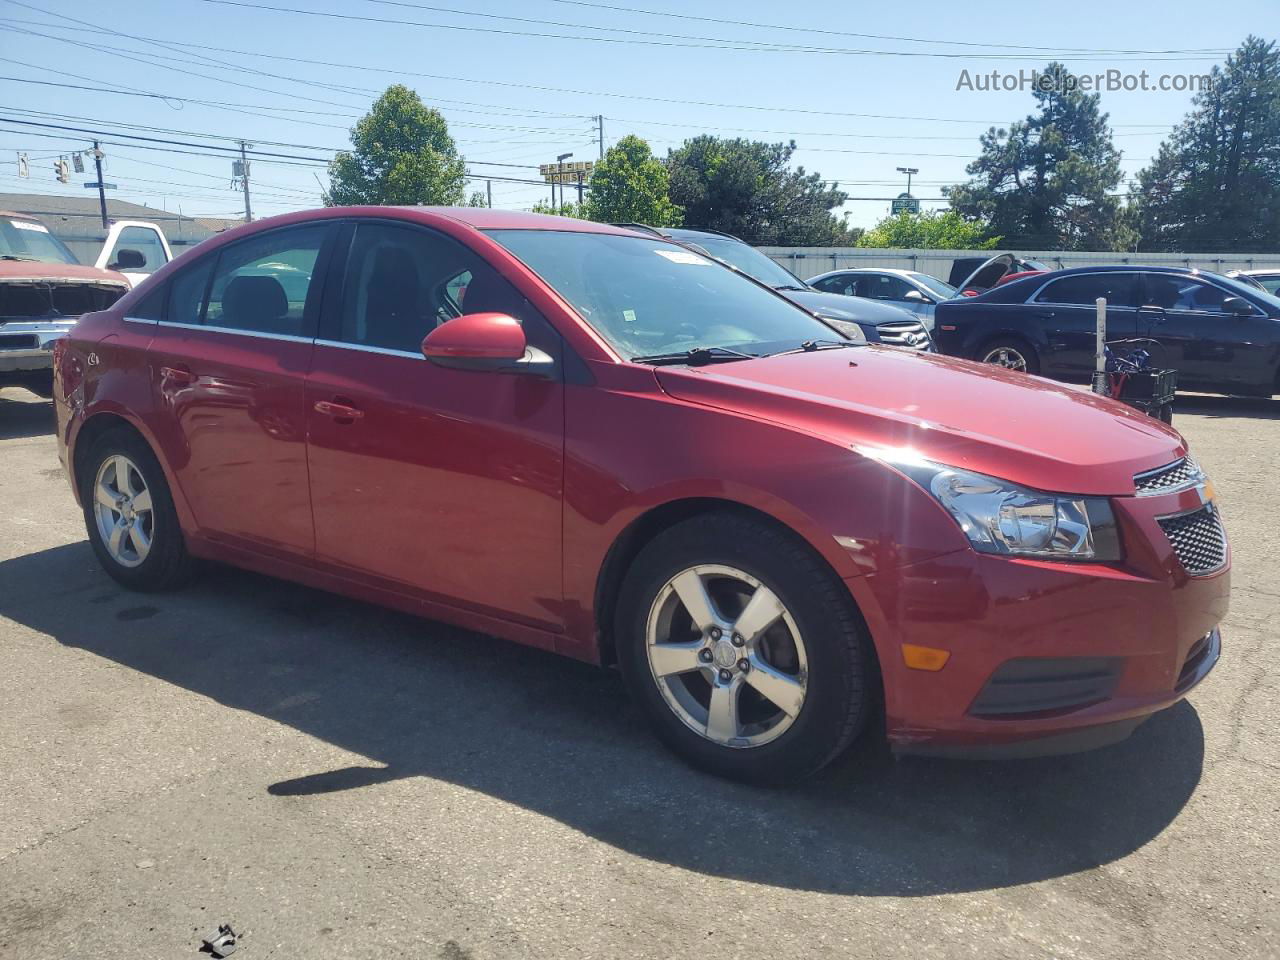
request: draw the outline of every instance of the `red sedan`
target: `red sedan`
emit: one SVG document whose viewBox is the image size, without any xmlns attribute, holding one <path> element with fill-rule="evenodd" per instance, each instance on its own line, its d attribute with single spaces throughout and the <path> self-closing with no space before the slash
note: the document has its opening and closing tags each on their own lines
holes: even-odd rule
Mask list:
<svg viewBox="0 0 1280 960">
<path fill-rule="evenodd" d="M 753 781 L 797 778 L 826 764 L 880 718 L 894 748 L 922 752 L 1049 753 L 1112 742 L 1184 695 L 1216 663 L 1229 589 L 1229 551 L 1209 485 L 1175 431 L 1126 407 L 1034 378 L 956 359 L 855 345 L 776 293 L 679 245 L 607 225 L 478 209 L 334 208 L 269 219 L 218 236 L 167 266 L 107 310 L 85 316 L 57 351 L 55 387 L 61 455 L 102 566 L 123 585 L 148 591 L 177 586 L 200 558 L 231 563 L 621 669 L 661 738 L 693 764 Z"/>
</svg>

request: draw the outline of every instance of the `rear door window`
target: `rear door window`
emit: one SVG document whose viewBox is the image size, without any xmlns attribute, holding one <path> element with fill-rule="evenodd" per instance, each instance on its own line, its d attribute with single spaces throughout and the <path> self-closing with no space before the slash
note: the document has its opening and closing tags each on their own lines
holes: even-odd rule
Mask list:
<svg viewBox="0 0 1280 960">
<path fill-rule="evenodd" d="M 317 291 L 321 284 L 312 282 L 322 246 L 330 230 L 330 224 L 318 223 L 269 231 L 224 248 L 220 253 L 210 288 L 204 318 L 205 325 L 276 335 L 307 336 L 308 305 L 313 289 Z"/>
<path fill-rule="evenodd" d="M 1093 307 L 1099 297 L 1105 298 L 1109 307 L 1138 307 L 1138 287 L 1136 274 L 1117 272 L 1068 276 L 1053 281 L 1046 285 L 1035 298 L 1036 302 L 1050 304 L 1075 305 Z"/>
</svg>

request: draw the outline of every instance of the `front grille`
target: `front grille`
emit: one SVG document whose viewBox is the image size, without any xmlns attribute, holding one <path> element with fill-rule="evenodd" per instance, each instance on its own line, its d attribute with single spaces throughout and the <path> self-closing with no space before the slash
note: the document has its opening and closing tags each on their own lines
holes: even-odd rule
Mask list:
<svg viewBox="0 0 1280 960">
<path fill-rule="evenodd" d="M 36 335 L 0 335 L 0 351 L 9 350 L 31 349 L 38 346 L 38 339 Z"/>
<path fill-rule="evenodd" d="M 1073 658 L 1020 658 L 1007 661 L 994 672 L 969 710 L 972 716 L 1001 719 L 1077 709 L 1109 698 L 1117 684 L 1123 664 L 1122 658 Z"/>
<path fill-rule="evenodd" d="M 926 328 L 920 321 L 895 321 L 878 325 L 877 329 L 881 342 L 886 345 L 894 346 L 923 351 L 928 349 L 930 345 L 930 337 Z"/>
<path fill-rule="evenodd" d="M 1150 496 L 1166 494 L 1204 482 L 1205 475 L 1196 462 L 1188 457 L 1157 469 L 1136 475 L 1134 481 L 1137 496 Z"/>
<path fill-rule="evenodd" d="M 1213 504 L 1208 504 L 1192 512 L 1158 519 L 1158 523 L 1174 548 L 1175 553 L 1186 572 L 1194 576 L 1204 576 L 1221 569 L 1227 561 L 1227 542 L 1224 528 Z"/>
</svg>

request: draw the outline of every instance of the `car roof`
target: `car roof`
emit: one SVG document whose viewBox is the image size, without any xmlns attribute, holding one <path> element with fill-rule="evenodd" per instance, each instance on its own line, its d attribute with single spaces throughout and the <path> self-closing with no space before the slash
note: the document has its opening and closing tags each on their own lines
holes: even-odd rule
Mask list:
<svg viewBox="0 0 1280 960">
<path fill-rule="evenodd" d="M 435 217 L 444 217 L 477 230 L 510 229 L 582 232 L 634 236 L 634 232 L 603 223 L 572 218 L 526 212 L 470 207 L 399 205 L 389 206 L 359 205 L 317 208 L 283 214 L 253 222 L 252 228 L 259 229 L 323 219 L 362 218 L 386 218 L 410 220 L 429 220 Z M 246 225 L 218 236 L 244 235 Z"/>
</svg>

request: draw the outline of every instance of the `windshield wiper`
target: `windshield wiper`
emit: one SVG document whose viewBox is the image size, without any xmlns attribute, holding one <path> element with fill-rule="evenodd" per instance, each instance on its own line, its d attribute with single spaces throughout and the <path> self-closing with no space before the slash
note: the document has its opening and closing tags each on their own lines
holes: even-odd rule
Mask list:
<svg viewBox="0 0 1280 960">
<path fill-rule="evenodd" d="M 791 291 L 806 292 L 809 288 L 791 284 L 786 284 L 775 286 L 774 289 L 780 291 Z"/>
<path fill-rule="evenodd" d="M 820 350 L 862 346 L 861 343 L 848 340 L 824 339 L 813 339 L 802 342 L 799 347 L 771 354 L 767 356 L 779 356 L 805 352 L 812 352 Z"/>
<path fill-rule="evenodd" d="M 633 362 L 655 365 L 669 365 L 684 364 L 696 366 L 712 363 L 756 358 L 755 354 L 750 354 L 724 347 L 698 347 L 686 351 L 631 357 Z"/>
<path fill-rule="evenodd" d="M 8 254 L 0 255 L 0 260 L 17 261 L 38 262 L 37 258 L 31 257 Z"/>
</svg>

